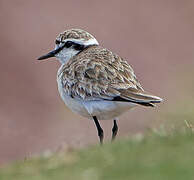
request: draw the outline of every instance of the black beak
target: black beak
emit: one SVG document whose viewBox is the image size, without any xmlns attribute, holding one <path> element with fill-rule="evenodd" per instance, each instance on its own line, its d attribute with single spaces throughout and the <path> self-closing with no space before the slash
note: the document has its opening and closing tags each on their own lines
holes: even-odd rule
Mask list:
<svg viewBox="0 0 194 180">
<path fill-rule="evenodd" d="M 56 50 L 54 50 L 45 55 L 42 56 L 37 59 L 39 60 L 47 59 L 53 57 L 54 57 L 57 52 L 57 48 Z"/>
<path fill-rule="evenodd" d="M 61 50 L 62 50 L 63 47 L 58 47 L 58 48 L 50 52 L 49 53 L 38 58 L 38 60 L 49 59 L 47 58 L 53 57 Z"/>
</svg>

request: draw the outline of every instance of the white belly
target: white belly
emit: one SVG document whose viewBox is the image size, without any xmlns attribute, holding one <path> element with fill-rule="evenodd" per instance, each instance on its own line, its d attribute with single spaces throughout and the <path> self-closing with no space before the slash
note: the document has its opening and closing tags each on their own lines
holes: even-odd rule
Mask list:
<svg viewBox="0 0 194 180">
<path fill-rule="evenodd" d="M 121 102 L 102 101 L 91 101 L 77 100 L 68 96 L 64 94 L 62 96 L 63 102 L 74 112 L 90 119 L 92 119 L 93 116 L 96 116 L 98 120 L 103 120 L 116 118 L 117 117 L 127 110 L 128 110 L 136 105 L 131 103 Z"/>
<path fill-rule="evenodd" d="M 98 120 L 103 120 L 116 118 L 124 112 L 130 109 L 136 105 L 134 103 L 122 102 L 109 101 L 101 100 L 84 100 L 73 98 L 65 93 L 63 89 L 62 84 L 60 78 L 57 77 L 58 89 L 61 97 L 65 104 L 74 112 L 90 119 L 92 119 L 93 116 L 96 116 Z"/>
<path fill-rule="evenodd" d="M 107 101 L 101 100 L 103 101 L 87 101 L 83 103 L 85 108 L 86 108 L 89 114 L 93 116 L 96 116 L 98 120 L 102 120 L 113 119 L 121 115 L 121 114 L 135 106 L 135 104 L 126 102 L 121 102 Z"/>
</svg>

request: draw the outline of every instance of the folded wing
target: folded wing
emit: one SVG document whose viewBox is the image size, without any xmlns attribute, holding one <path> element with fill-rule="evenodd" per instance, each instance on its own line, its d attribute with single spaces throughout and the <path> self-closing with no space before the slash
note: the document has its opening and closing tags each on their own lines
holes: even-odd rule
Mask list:
<svg viewBox="0 0 194 180">
<path fill-rule="evenodd" d="M 66 64 L 64 66 L 62 70 L 62 79 L 64 87 L 64 91 L 68 94 L 75 98 L 87 100 L 98 100 L 117 101 L 130 102 L 146 106 L 154 106 L 154 103 L 158 103 L 162 101 L 162 99 L 156 96 L 154 96 L 145 92 L 144 91 L 136 77 L 133 70 L 129 64 L 124 60 L 115 54 L 108 50 L 98 46 L 89 48 L 73 58 Z"/>
</svg>

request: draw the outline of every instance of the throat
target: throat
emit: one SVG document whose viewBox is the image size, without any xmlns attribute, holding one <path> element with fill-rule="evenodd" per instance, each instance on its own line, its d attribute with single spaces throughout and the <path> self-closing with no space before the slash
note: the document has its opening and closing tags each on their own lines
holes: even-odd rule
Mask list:
<svg viewBox="0 0 194 180">
<path fill-rule="evenodd" d="M 61 64 L 65 64 L 73 57 L 79 53 L 79 51 L 73 49 L 69 49 L 67 50 L 63 52 L 63 51 L 57 54 L 56 58 L 58 59 Z"/>
</svg>

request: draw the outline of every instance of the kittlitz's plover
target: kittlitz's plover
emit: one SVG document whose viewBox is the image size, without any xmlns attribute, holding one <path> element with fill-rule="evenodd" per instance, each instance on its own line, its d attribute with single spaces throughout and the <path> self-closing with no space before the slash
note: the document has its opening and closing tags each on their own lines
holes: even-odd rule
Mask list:
<svg viewBox="0 0 194 180">
<path fill-rule="evenodd" d="M 103 130 L 100 125 L 98 120 L 103 120 L 112 119 L 114 124 L 112 130 L 112 141 L 116 137 L 118 129 L 117 122 L 118 116 L 122 114 L 136 105 L 149 106 L 153 107 L 155 103 L 160 103 L 163 99 L 145 92 L 137 79 L 131 66 L 123 59 L 116 54 L 100 46 L 97 40 L 92 35 L 85 31 L 80 29 L 71 29 L 59 34 L 55 42 L 55 49 L 47 54 L 38 58 L 38 61 L 52 57 L 56 57 L 61 62 L 61 66 L 58 71 L 57 76 L 58 89 L 61 97 L 64 102 L 72 111 L 90 119 L 94 120 L 97 129 L 100 142 L 103 143 Z"/>
</svg>

